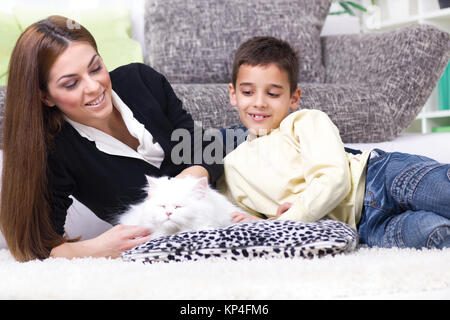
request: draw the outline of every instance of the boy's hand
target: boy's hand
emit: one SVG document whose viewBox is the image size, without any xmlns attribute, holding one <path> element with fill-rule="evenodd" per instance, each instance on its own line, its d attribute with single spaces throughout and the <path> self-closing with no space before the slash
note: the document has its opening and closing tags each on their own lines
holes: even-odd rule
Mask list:
<svg viewBox="0 0 450 320">
<path fill-rule="evenodd" d="M 292 205 L 292 203 L 286 202 L 282 204 L 281 204 L 277 210 L 276 217 L 277 218 L 279 218 L 282 214 L 288 210 L 289 210 Z"/>
<path fill-rule="evenodd" d="M 251 221 L 258 220 L 262 220 L 262 219 L 252 215 L 246 213 L 240 212 L 234 212 L 231 214 L 232 218 L 232 222 L 235 223 Z"/>
</svg>

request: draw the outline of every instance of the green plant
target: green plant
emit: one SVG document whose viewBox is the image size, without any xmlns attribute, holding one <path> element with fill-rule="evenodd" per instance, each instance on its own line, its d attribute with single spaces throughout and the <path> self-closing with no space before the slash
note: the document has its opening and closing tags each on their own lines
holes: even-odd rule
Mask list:
<svg viewBox="0 0 450 320">
<path fill-rule="evenodd" d="M 356 16 L 354 9 L 356 9 L 360 11 L 365 13 L 367 12 L 367 8 L 353 1 L 334 1 L 339 4 L 342 9 L 343 10 L 330 12 L 329 15 L 335 15 L 348 14 L 352 16 Z M 374 5 L 374 0 L 371 0 L 372 5 Z"/>
</svg>

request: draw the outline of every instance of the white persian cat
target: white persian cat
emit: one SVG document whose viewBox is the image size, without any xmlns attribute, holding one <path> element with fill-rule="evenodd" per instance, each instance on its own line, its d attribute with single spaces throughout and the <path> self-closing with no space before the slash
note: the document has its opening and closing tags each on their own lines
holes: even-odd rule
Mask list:
<svg viewBox="0 0 450 320">
<path fill-rule="evenodd" d="M 147 176 L 148 184 L 146 190 L 148 197 L 144 201 L 132 206 L 124 213 L 119 218 L 119 223 L 126 225 L 139 225 L 147 227 L 151 230 L 152 239 L 163 236 L 185 231 L 192 231 L 225 227 L 232 224 L 231 213 L 244 210 L 234 205 L 226 199 L 226 197 L 209 187 L 206 178 L 196 178 L 188 176 L 184 178 L 171 178 L 165 177 L 157 178 Z"/>
</svg>

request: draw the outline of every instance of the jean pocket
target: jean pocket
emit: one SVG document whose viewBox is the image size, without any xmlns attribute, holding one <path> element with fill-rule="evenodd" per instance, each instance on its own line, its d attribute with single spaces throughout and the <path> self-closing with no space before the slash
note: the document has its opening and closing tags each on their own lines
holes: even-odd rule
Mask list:
<svg viewBox="0 0 450 320">
<path fill-rule="evenodd" d="M 404 209 L 408 209 L 417 210 L 413 204 L 413 197 L 419 184 L 426 175 L 431 171 L 435 169 L 443 166 L 443 164 L 438 163 L 435 161 L 431 161 L 429 162 L 423 162 L 414 164 L 408 167 L 395 178 L 392 184 L 391 189 L 391 193 L 396 202 L 400 204 Z"/>
<path fill-rule="evenodd" d="M 370 207 L 382 211 L 380 212 L 388 213 L 392 211 L 392 209 L 388 207 L 385 206 L 385 202 L 384 199 L 380 199 L 379 194 L 378 196 L 373 192 L 369 190 L 367 190 L 364 199 L 364 206 L 366 207 Z"/>
</svg>

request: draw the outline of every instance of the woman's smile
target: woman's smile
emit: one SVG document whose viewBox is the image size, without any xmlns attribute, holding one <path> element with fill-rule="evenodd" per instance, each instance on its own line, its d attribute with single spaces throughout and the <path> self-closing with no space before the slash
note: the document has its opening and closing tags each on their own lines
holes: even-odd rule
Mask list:
<svg viewBox="0 0 450 320">
<path fill-rule="evenodd" d="M 105 91 L 103 91 L 103 93 L 93 101 L 89 103 L 86 103 L 85 106 L 87 106 L 91 108 L 97 108 L 101 106 L 102 106 L 105 101 Z"/>
</svg>

